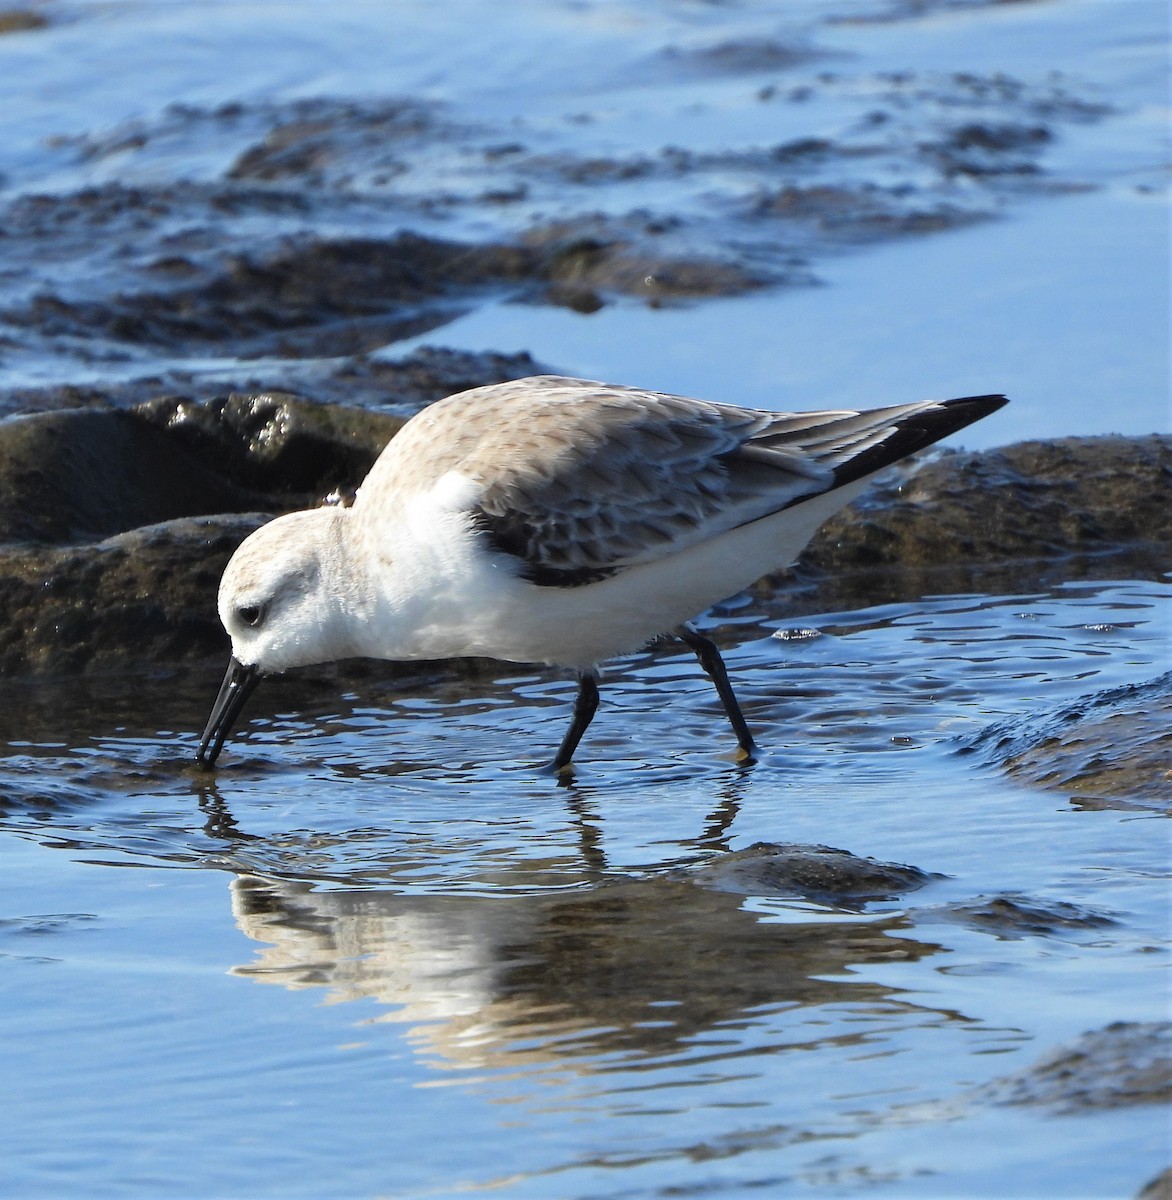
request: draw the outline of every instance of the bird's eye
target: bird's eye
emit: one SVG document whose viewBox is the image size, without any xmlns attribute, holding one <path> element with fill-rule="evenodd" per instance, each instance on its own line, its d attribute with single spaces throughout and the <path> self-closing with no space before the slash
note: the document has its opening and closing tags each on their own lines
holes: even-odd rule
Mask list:
<svg viewBox="0 0 1172 1200">
<path fill-rule="evenodd" d="M 243 624 L 250 627 L 254 627 L 259 624 L 262 618 L 263 614 L 261 607 L 252 605 L 238 607 L 236 611 L 236 615 Z"/>
</svg>

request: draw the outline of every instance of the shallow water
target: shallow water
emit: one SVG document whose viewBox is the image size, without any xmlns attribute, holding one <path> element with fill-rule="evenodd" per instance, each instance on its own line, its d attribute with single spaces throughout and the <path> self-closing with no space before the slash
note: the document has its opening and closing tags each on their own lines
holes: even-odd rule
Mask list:
<svg viewBox="0 0 1172 1200">
<path fill-rule="evenodd" d="M 303 673 L 261 687 L 213 775 L 189 762 L 220 678 L 174 666 L 156 676 L 2 681 L 0 768 L 0 1195 L 430 1197 L 489 1191 L 519 1198 L 812 1195 L 1130 1197 L 1169 1163 L 1166 1111 L 1095 1062 L 1111 1100 L 1027 1096 L 1040 1057 L 1089 1033 L 1169 1016 L 1167 798 L 1026 787 L 1000 768 L 990 725 L 1041 735 L 1062 705 L 1133 683 L 1167 688 L 1170 587 L 1144 580 L 958 596 L 769 620 L 734 602 L 711 619 L 764 754 L 741 768 L 716 698 L 691 656 L 673 645 L 616 664 L 568 787 L 539 771 L 564 733 L 573 686 L 554 674 L 496 665 Z M 1167 425 L 1166 6 L 1158 0 L 815 0 L 786 4 L 401 2 L 75 2 L 43 5 L 47 28 L 0 37 L 0 205 L 47 197 L 28 238 L 0 237 L 0 344 L 5 388 L 173 377 L 203 397 L 290 363 L 44 332 L 20 307 L 42 292 L 100 304 L 156 286 L 157 264 L 182 253 L 203 261 L 284 235 L 500 238 L 581 213 L 651 215 L 689 252 L 732 249 L 751 266 L 798 260 L 792 285 L 696 304 L 611 300 L 593 315 L 492 292 L 441 329 L 375 351 L 396 358 L 423 342 L 529 353 L 554 369 L 770 408 L 870 404 L 1005 389 L 1014 403 L 963 435 L 970 448 L 1031 436 L 1150 431 Z M 956 207 L 957 227 L 921 237 L 789 243 L 754 207 L 790 177 L 771 149 L 821 137 L 837 150 L 800 182 L 849 182 Z M 267 182 L 215 189 L 300 103 L 322 100 L 361 170 L 275 181 L 305 203 L 249 209 Z M 1023 168 L 940 181 L 924 157 L 950 127 L 970 121 L 1051 132 Z M 800 888 L 777 865 L 786 848 L 813 844 L 919 869 L 927 877 L 862 894 Z M 435 118 L 386 184 L 364 161 L 363 119 L 404 98 Z M 112 184 L 146 198 L 108 227 L 71 197 Z M 874 149 L 870 113 L 896 114 Z"/>
<path fill-rule="evenodd" d="M 99 306 L 156 289 L 187 260 L 198 266 L 299 233 L 388 238 L 404 228 L 453 239 L 509 238 L 560 220 L 589 237 L 589 215 L 659 226 L 658 241 L 680 253 L 716 253 L 793 276 L 793 286 L 702 304 L 648 308 L 643 299 L 615 299 L 595 313 L 510 301 L 508 290 L 454 305 L 422 341 L 529 354 L 565 372 L 777 409 L 877 404 L 1004 390 L 1016 403 L 962 438 L 972 448 L 1033 436 L 1152 431 L 1168 422 L 1167 23 L 1163 1 L 820 0 L 748 6 L 542 0 L 515 10 L 477 0 L 395 3 L 119 2 L 48 7 L 48 28 L 0 38 L 0 202 L 46 196 L 44 213 L 5 246 L 0 297 L 6 387 L 100 383 L 182 371 L 180 390 L 279 385 L 291 366 L 279 358 L 242 365 L 222 343 L 183 349 L 127 338 L 41 334 L 58 301 Z M 942 233 L 853 237 L 760 215 L 770 195 L 788 184 L 849 188 L 865 209 L 868 196 L 942 215 Z M 297 121 L 335 123 L 342 132 L 309 162 L 216 191 L 249 154 L 281 146 L 280 130 Z M 932 165 L 948 130 L 1038 130 L 1038 147 L 953 174 Z M 52 198 L 109 186 L 140 190 L 129 212 L 58 208 Z M 423 135 L 373 138 L 363 120 L 402 102 L 425 123 Z M 822 140 L 829 149 L 785 162 L 780 150 Z M 24 310 L 36 294 L 55 297 L 39 320 Z M 398 358 L 415 343 L 398 341 L 377 353 Z M 150 303 L 124 324 L 149 323 Z"/>
<path fill-rule="evenodd" d="M 366 679 L 339 696 L 328 681 L 270 683 L 212 777 L 187 765 L 215 678 L 169 678 L 135 688 L 44 686 L 20 696 L 24 739 L 8 716 L 0 778 L 5 893 L 2 1068 L 11 1088 L 0 1144 L 5 1195 L 446 1195 L 495 1187 L 517 1196 L 735 1195 L 761 1185 L 810 1194 L 1128 1196 L 1167 1164 L 1164 1110 L 1120 1105 L 1057 1116 L 1054 1105 L 1007 1106 L 981 1091 L 1091 1029 L 1167 1016 L 1168 828 L 1158 810 L 1083 807 L 1064 793 L 1021 789 L 965 746 L 992 721 L 1030 718 L 1076 697 L 1154 678 L 1165 670 L 1170 588 L 1136 582 L 1071 586 L 1038 595 L 949 597 L 763 624 L 745 608 L 730 614 L 727 661 L 766 753 L 756 767 L 737 767 L 716 699 L 689 655 L 668 647 L 616 667 L 573 783 L 563 788 L 536 768 L 561 735 L 572 689 L 552 676 L 518 673 Z M 729 863 L 754 843 L 821 843 L 930 872 L 925 887 L 865 903 L 798 895 Z M 970 915 L 998 903 L 1030 910 L 1036 921 L 1000 923 Z"/>
</svg>

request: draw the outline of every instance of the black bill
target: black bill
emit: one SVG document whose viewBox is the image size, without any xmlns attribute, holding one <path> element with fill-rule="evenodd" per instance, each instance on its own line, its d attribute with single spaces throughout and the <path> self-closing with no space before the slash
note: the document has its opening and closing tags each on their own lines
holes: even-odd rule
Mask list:
<svg viewBox="0 0 1172 1200">
<path fill-rule="evenodd" d="M 203 733 L 196 756 L 196 761 L 206 766 L 214 764 L 246 701 L 259 682 L 261 677 L 257 666 L 247 666 L 232 658 Z"/>
</svg>

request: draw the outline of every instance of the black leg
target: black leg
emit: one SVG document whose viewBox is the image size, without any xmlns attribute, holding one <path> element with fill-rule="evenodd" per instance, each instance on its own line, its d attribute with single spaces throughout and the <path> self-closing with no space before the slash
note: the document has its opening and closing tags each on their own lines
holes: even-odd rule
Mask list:
<svg viewBox="0 0 1172 1200">
<path fill-rule="evenodd" d="M 723 660 L 715 644 L 688 626 L 681 626 L 676 632 L 677 636 L 693 650 L 704 670 L 714 684 L 737 739 L 744 760 L 755 760 L 757 753 L 757 748 L 732 689 Z"/>
<path fill-rule="evenodd" d="M 591 722 L 599 706 L 598 676 L 595 670 L 580 673 L 578 691 L 574 706 L 571 724 L 550 766 L 551 771 L 561 772 L 569 765 L 581 739 Z"/>
</svg>

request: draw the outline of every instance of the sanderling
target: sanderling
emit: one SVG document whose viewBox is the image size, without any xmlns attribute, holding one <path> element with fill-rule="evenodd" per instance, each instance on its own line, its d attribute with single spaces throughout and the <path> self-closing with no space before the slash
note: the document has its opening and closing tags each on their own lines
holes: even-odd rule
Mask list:
<svg viewBox="0 0 1172 1200">
<path fill-rule="evenodd" d="M 570 667 L 579 677 L 572 721 L 550 767 L 565 770 L 598 707 L 598 664 L 672 633 L 693 649 L 716 688 L 744 759 L 752 759 L 756 749 L 716 646 L 687 622 L 772 569 L 790 565 L 825 519 L 860 493 L 877 471 L 993 412 L 1007 402 L 998 394 L 856 411 L 772 413 L 564 377 L 542 376 L 468 390 L 427 407 L 406 424 L 375 463 L 351 507 L 325 507 L 281 516 L 248 536 L 227 566 L 219 588 L 219 615 L 232 641 L 232 659 L 197 750 L 197 760 L 211 766 L 258 679 L 293 667 L 362 656 L 398 661 L 473 656 Z"/>
</svg>

